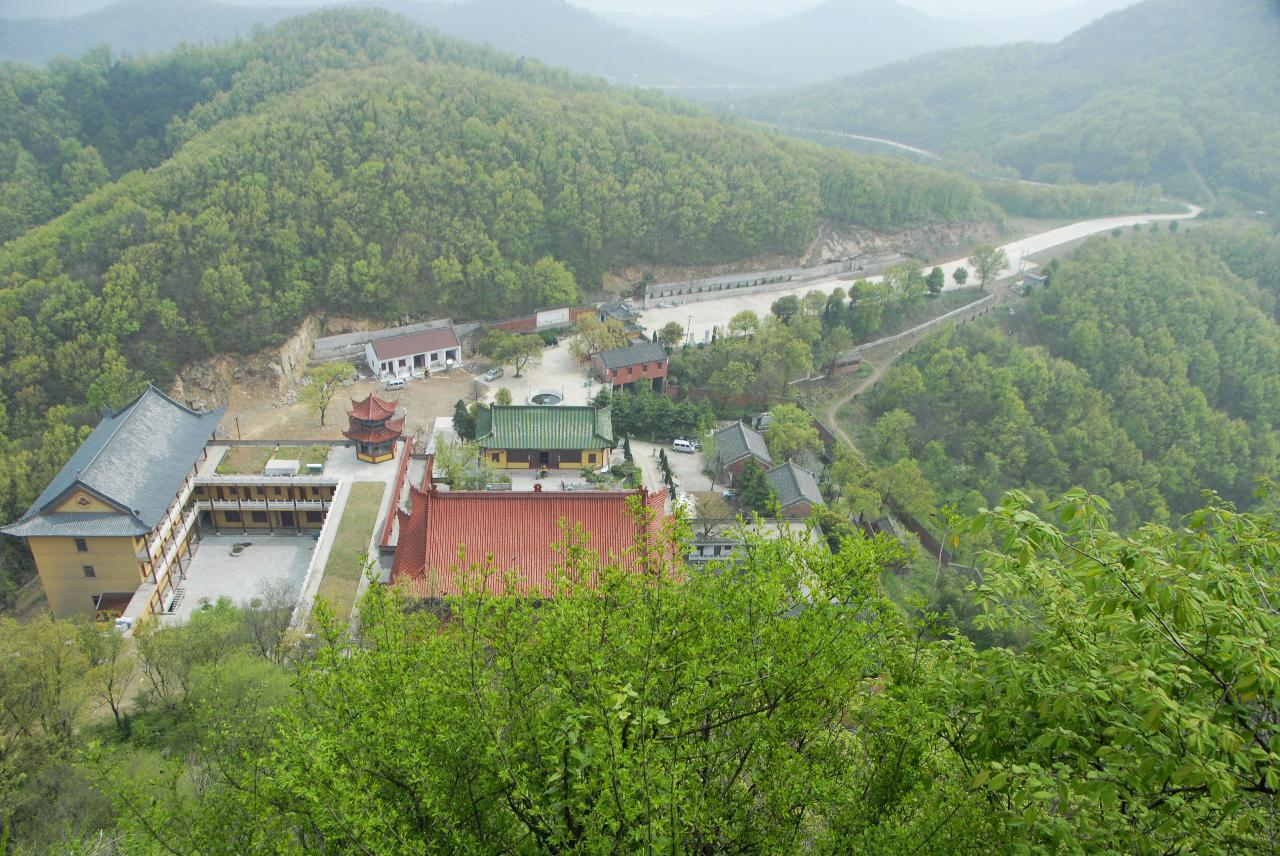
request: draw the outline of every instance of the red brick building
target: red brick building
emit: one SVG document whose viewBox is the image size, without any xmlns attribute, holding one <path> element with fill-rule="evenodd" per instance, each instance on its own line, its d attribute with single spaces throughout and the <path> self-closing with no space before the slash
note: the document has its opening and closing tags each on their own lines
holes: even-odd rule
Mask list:
<svg viewBox="0 0 1280 856">
<path fill-rule="evenodd" d="M 594 372 L 601 382 L 610 384 L 613 390 L 636 388 L 637 383 L 646 383 L 654 392 L 661 392 L 665 386 L 668 370 L 668 355 L 660 343 L 645 341 L 627 347 L 600 352 L 592 355 L 591 361 Z"/>
<path fill-rule="evenodd" d="M 399 535 L 390 582 L 410 594 L 422 598 L 439 598 L 462 593 L 473 575 L 483 575 L 483 588 L 493 594 L 535 595 L 552 593 L 557 578 L 565 572 L 562 543 L 575 541 L 578 530 L 598 563 L 620 562 L 633 568 L 637 538 L 645 534 L 661 540 L 666 491 L 536 491 L 528 492 L 449 491 L 433 486 L 426 491 L 410 486 L 411 512 L 398 512 Z M 633 513 L 630 500 L 637 498 L 650 513 L 646 523 Z"/>
</svg>

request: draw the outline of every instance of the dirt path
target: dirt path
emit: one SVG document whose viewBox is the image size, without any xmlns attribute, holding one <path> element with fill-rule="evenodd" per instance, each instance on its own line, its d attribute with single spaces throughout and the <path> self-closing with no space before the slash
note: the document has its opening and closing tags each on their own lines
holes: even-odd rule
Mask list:
<svg viewBox="0 0 1280 856">
<path fill-rule="evenodd" d="M 918 343 L 939 330 L 950 329 L 954 324 L 943 323 L 929 326 L 933 322 L 926 322 L 917 328 L 914 335 L 907 335 L 898 341 L 877 348 L 878 355 L 865 360 L 874 367 L 871 373 L 844 395 L 832 401 L 823 413 L 823 420 L 841 440 L 857 453 L 857 446 L 841 425 L 838 418 L 838 411 L 858 395 L 874 386 L 901 355 L 907 352 Z M 954 317 L 953 322 L 961 322 L 969 319 L 978 313 L 1000 306 L 1009 294 L 1007 287 L 998 285 L 993 288 L 994 300 L 976 307 L 970 312 L 963 312 Z"/>
</svg>

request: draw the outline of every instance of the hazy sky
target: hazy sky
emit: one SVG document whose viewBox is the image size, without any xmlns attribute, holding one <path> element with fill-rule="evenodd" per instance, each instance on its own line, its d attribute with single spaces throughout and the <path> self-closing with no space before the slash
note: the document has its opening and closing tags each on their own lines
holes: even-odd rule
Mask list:
<svg viewBox="0 0 1280 856">
<path fill-rule="evenodd" d="M 572 4 L 597 10 L 677 17 L 697 17 L 716 14 L 732 19 L 755 19 L 779 17 L 817 5 L 824 0 L 567 0 Z M 1089 18 L 1112 9 L 1129 5 L 1137 0 L 897 0 L 936 16 L 954 18 L 979 17 L 990 19 L 1005 17 L 1024 19 L 1077 7 L 1090 10 Z M 42 3 L 31 0 L 0 0 L 0 16 L 4 16 L 8 6 L 23 8 L 24 14 L 55 15 L 76 14 L 109 5 L 118 0 L 48 0 Z M 220 0 L 239 5 L 312 6 L 343 0 Z"/>
<path fill-rule="evenodd" d="M 823 0 L 568 0 L 576 5 L 602 10 L 623 11 L 635 14 L 668 14 L 679 17 L 690 17 L 725 12 L 754 15 L 783 15 L 817 5 Z M 940 17 L 959 18 L 972 16 L 995 17 L 1006 15 L 1022 18 L 1031 17 L 1039 13 L 1050 13 L 1077 6 L 1102 10 L 1125 7 L 1138 0 L 897 0 L 905 4 Z"/>
</svg>

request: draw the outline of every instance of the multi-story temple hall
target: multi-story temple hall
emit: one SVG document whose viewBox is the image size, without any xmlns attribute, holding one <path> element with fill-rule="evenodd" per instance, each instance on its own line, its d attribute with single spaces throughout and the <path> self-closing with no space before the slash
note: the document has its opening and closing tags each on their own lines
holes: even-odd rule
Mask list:
<svg viewBox="0 0 1280 856">
<path fill-rule="evenodd" d="M 199 538 L 198 511 L 191 500 L 198 466 L 225 408 L 202 413 L 188 409 L 152 386 L 118 411 L 104 410 L 103 419 L 21 518 L 0 531 L 27 540 L 55 617 L 92 610 L 118 615 L 142 587 L 158 601 L 174 573 L 180 573 L 192 556 Z"/>
</svg>

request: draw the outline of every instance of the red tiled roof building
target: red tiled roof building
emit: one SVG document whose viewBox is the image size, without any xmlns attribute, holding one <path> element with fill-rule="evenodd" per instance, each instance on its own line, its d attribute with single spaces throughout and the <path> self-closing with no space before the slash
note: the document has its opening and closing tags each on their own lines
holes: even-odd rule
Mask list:
<svg viewBox="0 0 1280 856">
<path fill-rule="evenodd" d="M 356 455 L 359 460 L 375 463 L 390 460 L 394 457 L 394 446 L 403 433 L 405 418 L 404 414 L 396 416 L 396 401 L 384 401 L 371 393 L 359 402 L 352 400 L 352 408 L 348 411 L 349 427 L 342 434 L 356 443 Z"/>
<path fill-rule="evenodd" d="M 483 575 L 483 588 L 493 594 L 550 595 L 557 578 L 565 572 L 564 544 L 584 543 L 601 567 L 616 562 L 631 566 L 638 538 L 648 535 L 654 543 L 662 538 L 665 491 L 554 491 L 508 492 L 422 490 L 410 486 L 411 512 L 398 512 L 399 534 L 391 581 L 409 594 L 422 598 L 439 598 L 462 593 L 474 577 Z M 639 521 L 628 501 L 636 496 L 650 513 Z"/>
</svg>

